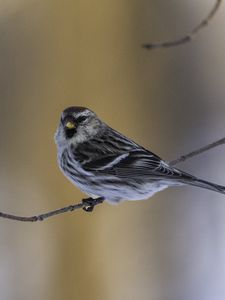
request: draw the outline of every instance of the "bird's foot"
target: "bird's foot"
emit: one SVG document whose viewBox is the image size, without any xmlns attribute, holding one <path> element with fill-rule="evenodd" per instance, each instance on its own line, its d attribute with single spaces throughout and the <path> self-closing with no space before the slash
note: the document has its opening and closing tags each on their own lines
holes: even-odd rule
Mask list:
<svg viewBox="0 0 225 300">
<path fill-rule="evenodd" d="M 94 199 L 90 197 L 90 198 L 83 199 L 82 201 L 83 207 L 82 207 L 84 211 L 88 212 L 92 212 L 95 206 L 99 204 L 103 203 L 104 199 L 103 197 L 99 197 Z"/>
</svg>

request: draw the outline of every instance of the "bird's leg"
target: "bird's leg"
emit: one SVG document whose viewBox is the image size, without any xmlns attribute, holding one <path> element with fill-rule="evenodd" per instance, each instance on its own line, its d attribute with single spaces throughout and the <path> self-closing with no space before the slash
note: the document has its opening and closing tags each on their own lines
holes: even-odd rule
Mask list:
<svg viewBox="0 0 225 300">
<path fill-rule="evenodd" d="M 96 198 L 95 199 L 90 197 L 90 198 L 83 199 L 82 201 L 83 207 L 82 207 L 84 211 L 88 212 L 92 212 L 95 206 L 99 204 L 103 203 L 104 199 L 104 197 L 100 197 Z"/>
</svg>

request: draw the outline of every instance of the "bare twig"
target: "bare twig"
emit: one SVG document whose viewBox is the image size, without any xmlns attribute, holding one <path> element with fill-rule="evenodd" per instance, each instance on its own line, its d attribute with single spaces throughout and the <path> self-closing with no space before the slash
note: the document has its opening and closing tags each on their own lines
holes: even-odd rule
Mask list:
<svg viewBox="0 0 225 300">
<path fill-rule="evenodd" d="M 183 155 L 178 158 L 174 160 L 169 163 L 172 166 L 178 164 L 179 162 L 183 162 L 188 159 L 195 156 L 207 151 L 220 145 L 221 145 L 225 144 L 225 138 L 223 138 L 206 146 L 198 149 L 189 153 L 185 155 Z"/>
<path fill-rule="evenodd" d="M 90 198 L 84 199 L 80 202 L 76 204 L 57 209 L 49 212 L 33 216 L 27 217 L 19 216 L 11 214 L 0 212 L 0 217 L 3 218 L 17 221 L 30 222 L 34 222 L 46 220 L 47 218 L 68 212 L 70 212 L 75 210 L 82 209 L 81 208 L 86 211 L 89 212 L 93 211 L 94 207 L 104 202 L 104 197 L 100 197 L 95 199 Z M 170 162 L 170 165 L 176 165 L 177 163 L 182 162 L 202 153 L 207 151 L 220 145 L 221 145 L 225 144 L 225 138 L 223 138 L 219 140 L 204 147 L 202 147 L 185 155 L 183 155 L 176 159 Z"/>
<path fill-rule="evenodd" d="M 208 14 L 206 18 L 205 18 L 189 33 L 177 39 L 173 40 L 166 41 L 162 42 L 154 43 L 147 43 L 143 45 L 143 48 L 150 50 L 158 48 L 167 48 L 181 45 L 191 41 L 203 28 L 207 26 L 218 10 L 222 2 L 222 0 L 216 0 L 216 2 L 209 14 Z"/>
<path fill-rule="evenodd" d="M 70 212 L 81 208 L 87 212 L 89 212 L 93 211 L 94 207 L 99 204 L 103 203 L 104 199 L 105 198 L 100 197 L 99 198 L 93 199 L 91 198 L 83 199 L 82 202 L 78 203 L 74 205 L 71 205 L 41 214 L 29 217 L 26 217 L 9 214 L 1 212 L 0 213 L 0 217 L 8 219 L 17 221 L 30 222 L 42 221 L 53 216 L 54 216 L 68 212 Z"/>
</svg>

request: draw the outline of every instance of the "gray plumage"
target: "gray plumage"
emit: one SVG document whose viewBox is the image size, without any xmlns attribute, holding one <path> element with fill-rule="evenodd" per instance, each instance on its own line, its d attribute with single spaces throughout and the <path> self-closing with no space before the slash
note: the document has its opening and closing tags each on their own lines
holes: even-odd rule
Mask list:
<svg viewBox="0 0 225 300">
<path fill-rule="evenodd" d="M 130 139 L 111 128 L 99 119 L 96 114 L 87 108 L 79 107 L 70 107 L 63 111 L 60 122 L 55 137 L 58 153 L 58 162 L 61 169 L 68 179 L 77 186 L 84 192 L 91 196 L 103 197 L 110 202 L 115 203 L 124 200 L 140 200 L 148 198 L 157 192 L 171 186 L 177 186 L 187 184 L 204 188 L 225 194 L 225 187 L 196 178 L 196 177 L 170 166 L 158 156 L 139 145 Z"/>
</svg>

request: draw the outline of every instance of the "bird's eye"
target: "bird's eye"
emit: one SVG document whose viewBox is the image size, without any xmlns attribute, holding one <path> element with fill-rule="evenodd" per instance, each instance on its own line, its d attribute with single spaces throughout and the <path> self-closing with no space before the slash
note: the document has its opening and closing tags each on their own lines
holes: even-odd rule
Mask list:
<svg viewBox="0 0 225 300">
<path fill-rule="evenodd" d="M 65 126 L 67 129 L 74 129 L 75 128 L 75 124 L 70 121 L 68 121 Z"/>
<path fill-rule="evenodd" d="M 75 120 L 79 123 L 80 123 L 86 120 L 87 118 L 87 116 L 81 116 L 79 117 Z"/>
</svg>

